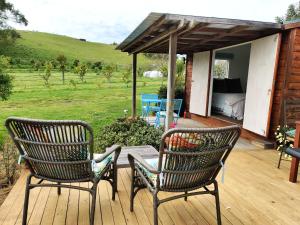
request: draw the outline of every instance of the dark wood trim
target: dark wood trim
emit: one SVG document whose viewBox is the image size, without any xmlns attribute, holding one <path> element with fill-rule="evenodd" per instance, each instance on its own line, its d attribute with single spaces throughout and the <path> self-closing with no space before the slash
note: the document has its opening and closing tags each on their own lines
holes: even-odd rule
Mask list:
<svg viewBox="0 0 300 225">
<path fill-rule="evenodd" d="M 208 79 L 207 88 L 208 86 L 207 91 L 206 106 L 206 118 L 208 115 L 209 104 L 210 98 L 211 82 L 212 65 L 213 50 L 210 50 L 210 57 L 209 64 Z"/>
<path fill-rule="evenodd" d="M 288 48 L 286 49 L 287 59 L 286 57 L 285 68 L 284 79 L 283 84 L 281 100 L 281 105 L 280 109 L 281 109 L 280 115 L 281 121 L 281 125 L 285 125 L 286 121 L 286 118 L 284 106 L 284 102 L 287 95 L 288 90 L 287 81 L 288 76 L 291 74 L 293 59 L 293 52 L 294 44 L 296 36 L 296 29 L 292 29 L 294 30 L 291 30 L 290 35 L 289 33 Z"/>
<path fill-rule="evenodd" d="M 300 22 L 298 22 L 294 23 L 286 24 L 282 26 L 284 30 L 292 29 L 295 28 L 299 28 L 300 26 Z"/>
<path fill-rule="evenodd" d="M 298 159 L 294 157 L 292 159 L 290 171 L 289 181 L 295 183 L 297 182 L 298 169 L 299 165 L 299 159 Z M 299 148 L 300 146 L 300 121 L 297 121 L 296 124 L 296 132 L 295 136 L 294 145 L 295 148 Z"/>
<path fill-rule="evenodd" d="M 136 116 L 136 85 L 137 69 L 137 54 L 135 53 L 131 56 L 133 56 L 132 61 L 132 117 L 135 118 Z"/>
<path fill-rule="evenodd" d="M 268 118 L 266 132 L 266 137 L 269 137 L 270 129 L 271 117 L 273 104 L 273 100 L 275 91 L 275 85 L 277 77 L 278 66 L 280 53 L 281 43 L 282 39 L 282 35 L 280 32 L 278 35 L 277 46 L 275 60 L 275 62 L 273 74 L 273 80 L 271 89 L 271 93 L 269 105 Z"/>
<path fill-rule="evenodd" d="M 236 125 L 235 123 L 231 122 L 216 118 L 217 117 L 206 117 L 191 113 L 189 114 L 191 119 L 199 122 L 209 127 L 221 127 L 233 125 Z M 243 128 L 241 128 L 241 137 L 250 140 L 257 140 L 266 141 L 269 140 L 265 137 L 257 134 L 253 132 L 247 130 Z M 236 124 L 238 125 L 240 124 Z"/>
</svg>

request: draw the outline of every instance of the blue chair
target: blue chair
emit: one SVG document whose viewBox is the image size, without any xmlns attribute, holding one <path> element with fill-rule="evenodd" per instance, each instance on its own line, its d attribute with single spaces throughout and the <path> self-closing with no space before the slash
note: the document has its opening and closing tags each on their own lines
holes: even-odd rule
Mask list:
<svg viewBox="0 0 300 225">
<path fill-rule="evenodd" d="M 156 117 L 155 124 L 156 127 L 160 127 L 160 119 L 162 118 L 164 119 L 164 123 L 165 125 L 166 111 L 167 103 L 167 99 L 162 99 L 160 103 L 160 108 L 159 112 L 156 113 Z M 180 114 L 182 103 L 183 100 L 181 99 L 172 99 L 174 107 L 173 112 L 173 119 L 176 125 L 180 115 Z"/>
<path fill-rule="evenodd" d="M 160 107 L 156 105 L 152 105 L 148 103 L 150 102 L 144 101 L 148 99 L 158 100 L 158 95 L 156 94 L 143 94 L 141 95 L 142 107 L 142 117 L 147 117 L 151 111 L 154 112 L 158 112 L 160 109 Z"/>
</svg>

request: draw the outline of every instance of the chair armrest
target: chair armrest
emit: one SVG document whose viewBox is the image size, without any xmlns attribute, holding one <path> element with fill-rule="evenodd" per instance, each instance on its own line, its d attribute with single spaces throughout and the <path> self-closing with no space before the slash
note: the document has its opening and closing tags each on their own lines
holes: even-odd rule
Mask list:
<svg viewBox="0 0 300 225">
<path fill-rule="evenodd" d="M 155 168 L 146 162 L 139 154 L 135 153 L 129 153 L 128 156 L 128 158 L 131 168 L 134 168 L 135 161 L 139 163 L 144 167 L 150 172 L 154 174 L 160 174 L 160 171 L 159 171 Z"/>
<path fill-rule="evenodd" d="M 119 145 L 114 145 L 110 147 L 108 151 L 103 154 L 100 158 L 95 159 L 95 162 L 98 163 L 100 162 L 113 153 L 115 153 L 114 158 L 114 162 L 116 162 L 120 154 L 121 150 L 121 146 Z"/>
<path fill-rule="evenodd" d="M 291 147 L 287 148 L 285 152 L 293 157 L 295 157 L 299 159 L 300 159 L 300 148 L 289 148 Z"/>
</svg>

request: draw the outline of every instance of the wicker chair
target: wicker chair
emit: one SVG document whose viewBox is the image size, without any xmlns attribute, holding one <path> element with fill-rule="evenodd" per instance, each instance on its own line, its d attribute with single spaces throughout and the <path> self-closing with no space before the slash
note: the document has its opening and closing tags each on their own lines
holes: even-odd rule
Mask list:
<svg viewBox="0 0 300 225">
<path fill-rule="evenodd" d="M 158 225 L 158 206 L 164 202 L 180 198 L 188 199 L 186 197 L 201 194 L 210 194 L 215 196 L 217 216 L 217 222 L 221 225 L 221 219 L 218 186 L 216 178 L 237 140 L 240 134 L 240 130 L 239 126 L 229 126 L 231 127 L 218 128 L 172 129 L 168 131 L 162 136 L 158 158 L 154 159 L 143 159 L 139 154 L 129 154 L 128 157 L 132 171 L 132 176 L 130 204 L 130 210 L 133 211 L 134 202 L 134 198 L 140 189 L 147 187 L 153 195 L 154 225 Z M 174 196 L 163 199 L 158 199 L 158 194 L 160 191 L 169 192 L 182 192 L 182 194 L 178 194 Z M 209 189 L 208 185 L 213 185 L 213 189 Z M 202 191 L 195 190 L 203 187 Z"/>
<path fill-rule="evenodd" d="M 97 186 L 100 180 L 108 180 L 112 186 L 112 198 L 114 201 L 117 188 L 117 171 L 116 162 L 121 150 L 120 146 L 112 146 L 112 148 L 98 159 L 93 160 L 93 133 L 92 129 L 87 123 L 80 121 L 55 121 L 37 120 L 11 117 L 7 119 L 5 124 L 10 135 L 30 170 L 30 174 L 27 179 L 23 212 L 23 219 L 22 224 L 26 225 L 27 221 L 27 214 L 30 189 L 37 187 L 57 187 L 59 196 L 61 192 L 61 188 L 72 188 L 87 191 L 92 195 L 92 201 L 90 213 L 90 224 L 94 225 L 94 216 L 96 200 Z M 92 182 L 92 187 L 88 188 L 71 185 L 75 182 Z M 40 180 L 32 184 L 32 176 Z M 49 181 L 44 184 L 43 181 Z"/>
</svg>

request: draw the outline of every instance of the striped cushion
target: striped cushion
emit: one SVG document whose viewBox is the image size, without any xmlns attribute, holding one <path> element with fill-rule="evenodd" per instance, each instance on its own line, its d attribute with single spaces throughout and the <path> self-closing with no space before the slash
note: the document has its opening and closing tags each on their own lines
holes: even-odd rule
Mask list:
<svg viewBox="0 0 300 225">
<path fill-rule="evenodd" d="M 153 186 L 156 186 L 157 176 L 157 175 L 152 173 L 145 168 L 145 167 L 138 163 L 139 169 L 140 167 L 145 176 L 149 179 Z M 154 158 L 150 159 L 145 159 L 146 163 L 150 165 L 156 169 L 158 169 L 158 164 L 159 158 Z M 160 186 L 164 185 L 163 184 L 163 175 L 162 173 L 159 175 L 160 179 Z M 164 166 L 165 158 L 163 156 L 162 167 Z"/>
<path fill-rule="evenodd" d="M 96 177 L 100 177 L 98 176 L 102 175 L 103 170 L 107 167 L 107 165 L 111 163 L 112 161 L 112 155 L 109 155 L 109 156 L 102 160 L 101 162 L 97 163 L 93 163 L 92 168 L 93 166 L 93 171 Z"/>
</svg>

